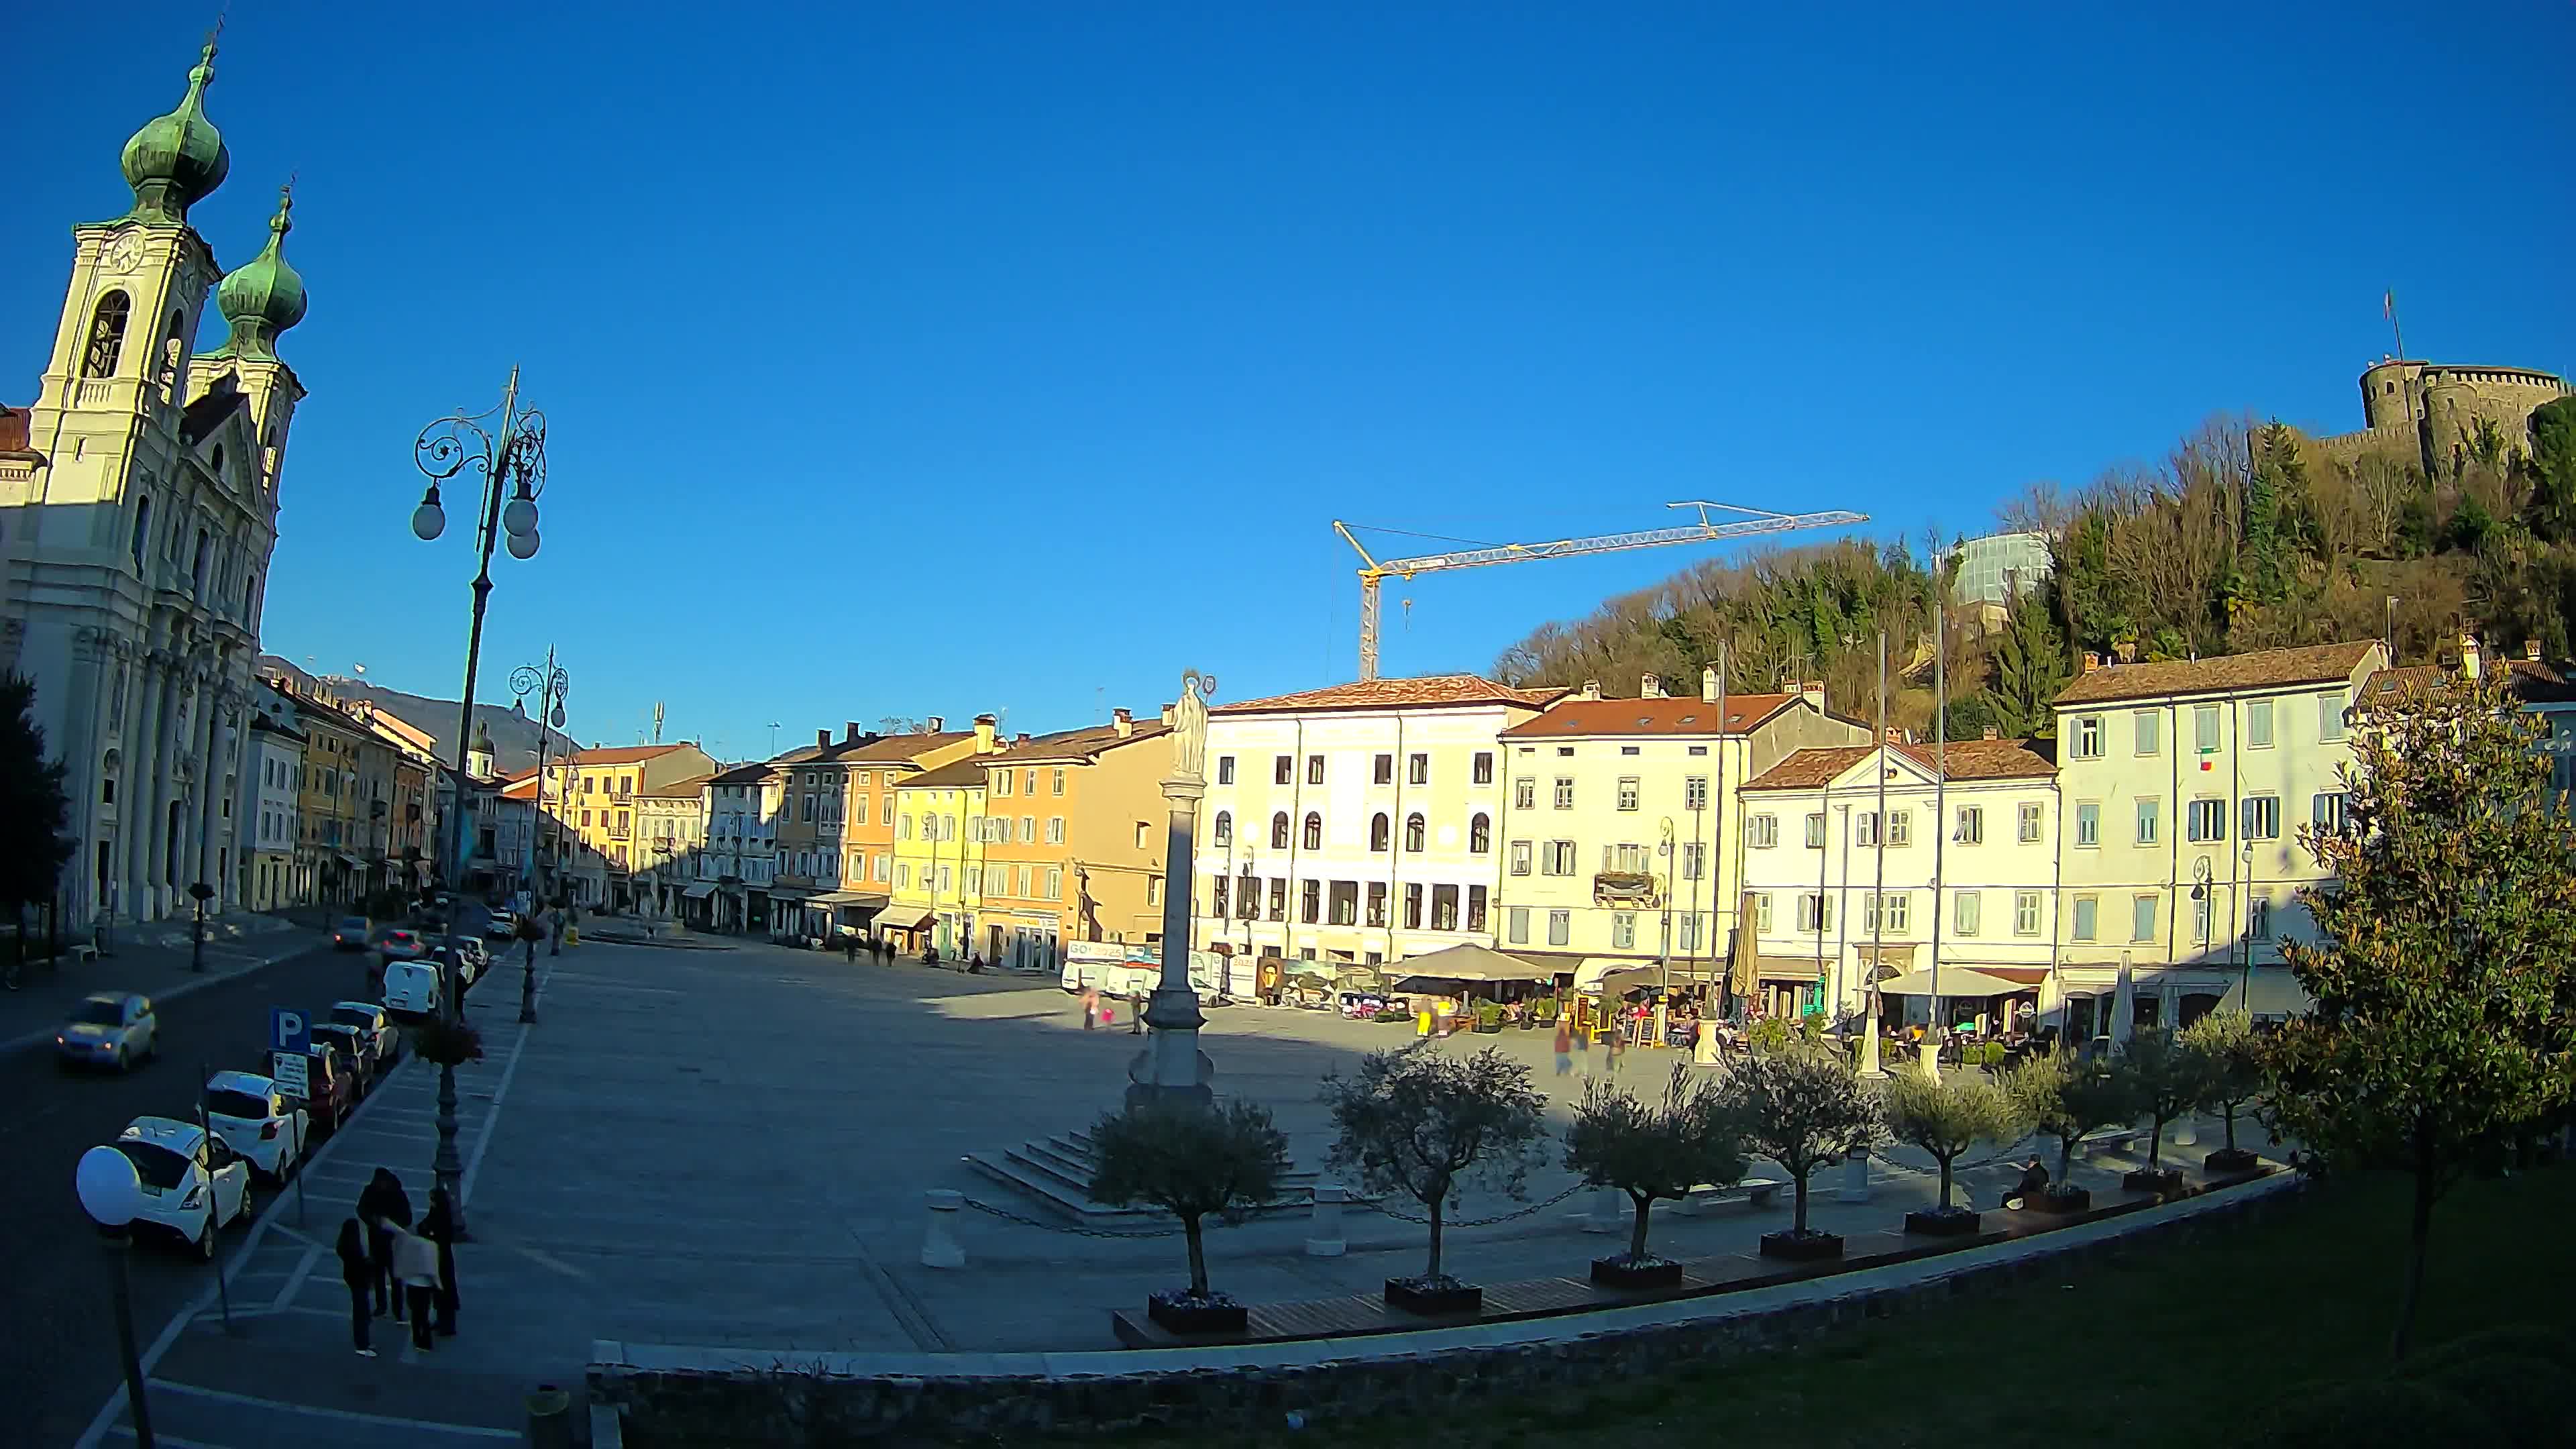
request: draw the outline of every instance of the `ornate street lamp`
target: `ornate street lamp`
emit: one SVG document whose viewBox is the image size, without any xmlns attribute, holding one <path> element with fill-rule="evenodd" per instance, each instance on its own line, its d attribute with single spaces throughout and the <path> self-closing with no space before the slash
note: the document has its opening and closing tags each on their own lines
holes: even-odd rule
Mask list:
<svg viewBox="0 0 2576 1449">
<path fill-rule="evenodd" d="M 537 499 L 545 487 L 545 418 L 539 410 L 521 408 L 517 400 L 518 372 L 514 366 L 499 409 L 475 415 L 455 414 L 432 423 L 415 440 L 415 464 L 430 481 L 412 517 L 412 532 L 424 542 L 438 539 L 446 526 L 439 485 L 469 472 L 480 473 L 483 492 L 476 515 L 475 545 L 478 571 L 471 584 L 472 608 L 454 763 L 456 810 L 451 814 L 439 869 L 453 881 L 461 878 L 473 706 L 494 547 L 504 541 L 512 558 L 533 558 L 539 547 Z M 434 1175 L 452 1203 L 458 1238 L 466 1238 L 457 1126 L 454 1066 L 441 1064 Z M 457 932 L 451 927 L 441 961 L 442 1007 L 451 1021 L 462 1021 Z"/>
<path fill-rule="evenodd" d="M 529 848 L 523 859 L 523 893 L 529 904 L 542 906 L 549 897 L 542 876 L 537 873 L 537 855 L 542 842 L 546 781 L 546 758 L 552 732 L 565 724 L 564 700 L 569 688 L 568 673 L 555 662 L 555 650 L 550 646 L 544 666 L 525 665 L 513 670 L 509 681 L 513 696 L 523 701 L 532 694 L 539 696 L 539 740 Z M 519 1021 L 524 1024 L 536 1023 L 533 983 L 534 939 L 528 939 L 525 952 Z"/>
</svg>

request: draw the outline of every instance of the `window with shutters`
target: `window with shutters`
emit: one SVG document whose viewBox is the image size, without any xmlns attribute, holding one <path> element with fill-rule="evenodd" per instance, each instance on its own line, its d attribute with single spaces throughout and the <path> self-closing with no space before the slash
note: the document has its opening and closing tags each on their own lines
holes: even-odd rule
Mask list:
<svg viewBox="0 0 2576 1449">
<path fill-rule="evenodd" d="M 2280 813 L 2278 797 L 2273 795 L 2256 795 L 2243 798 L 2240 802 L 2240 838 L 2249 841 L 2268 841 L 2280 838 Z"/>
<path fill-rule="evenodd" d="M 1635 947 L 1635 913 L 1630 911 L 1617 911 L 1612 913 L 1611 926 L 1611 945 L 1614 950 L 1629 950 Z"/>
<path fill-rule="evenodd" d="M 1769 814 L 1749 815 L 1746 824 L 1746 836 L 1748 848 L 1757 849 L 1770 849 L 1777 845 L 1777 816 Z"/>
<path fill-rule="evenodd" d="M 1552 946 L 1564 946 L 1570 943 L 1570 912 L 1566 910 L 1551 910 L 1548 919 L 1548 944 Z"/>
<path fill-rule="evenodd" d="M 2226 801 L 2213 799 L 2200 799 L 2188 802 L 2187 829 L 2187 840 L 2197 843 L 2224 841 L 2226 837 L 2225 822 Z"/>
<path fill-rule="evenodd" d="M 1419 930 L 1423 923 L 1423 886 L 1418 883 L 1407 883 L 1404 888 L 1402 925 L 1405 929 Z"/>
<path fill-rule="evenodd" d="M 1301 883 L 1301 893 L 1300 918 L 1303 923 L 1316 924 L 1320 921 L 1322 897 L 1321 881 L 1309 879 Z"/>
<path fill-rule="evenodd" d="M 1514 783 L 1513 808 L 1526 810 L 1535 808 L 1535 780 L 1531 777 L 1518 777 Z"/>
<path fill-rule="evenodd" d="M 2041 932 L 2042 912 L 2042 897 L 2038 891 L 2022 891 L 2015 894 L 2015 935 L 2024 937 L 2037 936 Z"/>
<path fill-rule="evenodd" d="M 1805 849 L 1824 850 L 1826 843 L 1826 816 L 1821 812 L 1810 812 L 1804 816 L 1803 840 Z"/>
<path fill-rule="evenodd" d="M 1954 898 L 1953 931 L 1957 936 L 1976 937 L 1981 929 L 1981 912 L 1982 892 L 1974 890 L 1961 890 Z"/>
<path fill-rule="evenodd" d="M 1524 840 L 1510 842 L 1508 850 L 1509 874 L 1516 876 L 1526 876 L 1531 873 L 1532 859 L 1532 842 Z"/>
<path fill-rule="evenodd" d="M 1383 928 L 1387 923 L 1387 913 L 1388 887 L 1385 881 L 1373 881 L 1368 883 L 1365 925 L 1374 928 Z"/>
</svg>

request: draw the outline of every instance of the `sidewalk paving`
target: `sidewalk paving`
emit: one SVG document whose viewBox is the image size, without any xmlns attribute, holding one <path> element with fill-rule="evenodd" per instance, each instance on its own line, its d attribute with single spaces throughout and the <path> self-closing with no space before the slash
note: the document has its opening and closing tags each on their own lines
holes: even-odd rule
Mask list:
<svg viewBox="0 0 2576 1449">
<path fill-rule="evenodd" d="M 86 961 L 66 953 L 53 963 L 29 962 L 16 991 L 0 991 L 0 1054 L 48 1042 L 75 1002 L 97 991 L 138 991 L 160 1002 L 263 967 L 321 944 L 320 929 L 283 916 L 244 912 L 207 918 L 203 973 L 192 971 L 191 921 L 182 918 L 118 927 L 111 941 L 111 953 Z M 66 937 L 66 945 L 89 938 Z"/>
</svg>

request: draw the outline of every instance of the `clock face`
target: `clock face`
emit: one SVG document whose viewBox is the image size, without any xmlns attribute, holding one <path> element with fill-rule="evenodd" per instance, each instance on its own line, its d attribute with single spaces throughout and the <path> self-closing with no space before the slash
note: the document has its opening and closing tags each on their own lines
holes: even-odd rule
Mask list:
<svg viewBox="0 0 2576 1449">
<path fill-rule="evenodd" d="M 119 274 L 132 272 L 141 260 L 142 242 L 138 233 L 128 230 L 114 238 L 106 249 L 103 260 L 104 270 Z"/>
</svg>

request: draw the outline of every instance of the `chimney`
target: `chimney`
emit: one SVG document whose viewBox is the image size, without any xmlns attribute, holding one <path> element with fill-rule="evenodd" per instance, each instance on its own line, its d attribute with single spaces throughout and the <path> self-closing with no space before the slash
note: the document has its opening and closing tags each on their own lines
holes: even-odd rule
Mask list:
<svg viewBox="0 0 2576 1449">
<path fill-rule="evenodd" d="M 996 749 L 997 717 L 989 713 L 977 715 L 973 722 L 976 753 L 992 753 Z"/>
<path fill-rule="evenodd" d="M 2481 677 L 2482 662 L 2482 651 L 2479 641 L 2473 633 L 2463 632 L 2459 638 L 2462 677 L 2473 682 Z"/>
<path fill-rule="evenodd" d="M 944 717 L 938 716 L 929 716 L 923 723 L 923 733 L 935 734 L 944 732 Z"/>
<path fill-rule="evenodd" d="M 1023 746 L 1029 743 L 1031 736 L 1026 732 L 1022 732 L 1016 735 L 1013 742 L 1015 746 Z"/>
<path fill-rule="evenodd" d="M 1583 681 L 1578 697 L 1587 701 L 1597 701 L 1601 699 L 1601 683 L 1596 679 Z"/>
<path fill-rule="evenodd" d="M 1112 710 L 1112 728 L 1119 738 L 1131 737 L 1133 730 L 1133 717 L 1130 709 L 1122 707 Z M 1166 712 L 1166 723 L 1168 723 L 1168 706 Z"/>
<path fill-rule="evenodd" d="M 1702 669 L 1700 681 L 1700 697 L 1703 702 L 1713 704 L 1718 700 L 1718 677 L 1716 669 L 1712 666 Z"/>
<path fill-rule="evenodd" d="M 857 721 L 845 721 L 845 742 L 854 743 L 858 742 L 860 737 L 860 727 Z"/>
<path fill-rule="evenodd" d="M 2100 655 L 2093 651 L 2087 651 L 2083 654 L 2081 665 L 2078 671 L 2078 675 L 2088 674 L 2100 668 L 2102 663 Z"/>
<path fill-rule="evenodd" d="M 1652 673 L 1646 673 L 1641 677 L 1640 699 L 1658 699 L 1667 697 L 1663 684 L 1659 675 Z"/>
<path fill-rule="evenodd" d="M 1885 743 L 1892 745 L 1902 744 L 1906 742 L 1904 732 L 1901 728 L 1891 725 L 1886 728 L 1885 735 Z"/>
<path fill-rule="evenodd" d="M 832 739 L 828 728 L 818 728 L 817 735 L 817 748 L 826 748 L 831 745 Z"/>
<path fill-rule="evenodd" d="M 1982 738 L 1987 741 L 1994 741 L 1999 740 L 2000 736 L 1998 728 L 1992 725 L 1988 725 L 1983 728 Z"/>
<path fill-rule="evenodd" d="M 2540 642 L 2536 639 L 2525 639 L 2523 646 L 2523 659 L 2528 662 L 2538 662 L 2541 657 L 2540 651 L 2541 647 Z"/>
</svg>

